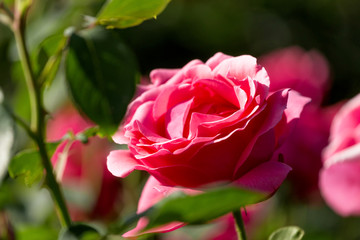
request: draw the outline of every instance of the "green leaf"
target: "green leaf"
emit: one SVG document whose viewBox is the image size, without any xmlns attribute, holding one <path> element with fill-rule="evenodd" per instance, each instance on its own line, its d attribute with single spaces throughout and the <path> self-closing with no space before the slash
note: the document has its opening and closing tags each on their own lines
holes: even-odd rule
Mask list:
<svg viewBox="0 0 360 240">
<path fill-rule="evenodd" d="M 13 122 L 9 115 L 7 113 L 3 105 L 2 106 L 3 98 L 3 94 L 1 90 L 0 91 L 0 182 L 2 181 L 7 171 L 8 166 L 11 156 L 11 151 L 14 139 Z"/>
<path fill-rule="evenodd" d="M 107 31 L 99 27 L 94 29 L 84 31 L 79 34 L 73 33 L 70 38 L 68 53 L 66 59 L 66 75 L 68 85 L 75 105 L 80 111 L 84 113 L 94 122 L 100 126 L 100 132 L 106 135 L 112 135 L 117 129 L 120 122 L 124 115 L 135 90 L 136 83 L 139 78 L 138 70 L 134 55 L 122 42 L 114 31 Z"/>
<path fill-rule="evenodd" d="M 302 239 L 304 235 L 304 231 L 300 228 L 296 226 L 287 226 L 289 227 L 285 227 L 278 229 L 271 234 L 269 238 L 269 240 L 300 240 Z"/>
<path fill-rule="evenodd" d="M 8 170 L 10 177 L 19 179 L 23 183 L 28 187 L 32 186 L 36 182 L 40 181 L 43 175 L 44 171 L 40 155 L 37 149 L 26 149 L 16 154 L 12 159 L 9 166 L 8 165 Z M 60 143 L 60 141 L 56 142 L 50 142 L 46 143 L 46 148 L 49 156 L 52 156 L 56 149 Z"/>
<path fill-rule="evenodd" d="M 141 24 L 145 20 L 152 18 L 156 18 L 156 16 L 162 12 L 170 1 L 171 0 L 108 0 L 97 16 L 97 20 L 99 24 L 108 26 L 106 28 L 125 28 L 135 26 Z"/>
<path fill-rule="evenodd" d="M 202 224 L 231 212 L 236 209 L 239 209 L 247 205 L 259 202 L 265 199 L 264 195 L 257 192 L 253 192 L 235 187 L 225 187 L 212 190 L 198 195 L 190 196 L 180 192 L 175 193 L 164 199 L 143 214 L 148 218 L 149 222 L 145 229 L 150 229 L 174 221 L 178 221 L 190 224 Z"/>
<path fill-rule="evenodd" d="M 73 225 L 70 227 L 62 230 L 59 235 L 59 240 L 97 240 L 101 239 L 101 237 L 97 230 L 91 226 L 80 223 Z"/>
<path fill-rule="evenodd" d="M 60 65 L 61 60 L 64 47 L 65 47 L 67 38 L 63 34 L 58 34 L 49 37 L 44 40 L 40 45 L 35 55 L 36 57 L 36 64 L 34 67 L 36 73 L 38 77 L 38 81 L 45 87 L 49 87 L 55 77 Z"/>
<path fill-rule="evenodd" d="M 21 229 L 17 231 L 17 235 L 16 235 L 18 240 L 42 240 L 57 239 L 58 233 L 59 232 L 55 229 L 51 227 L 47 226 L 28 226 L 26 227 Z"/>
<path fill-rule="evenodd" d="M 17 178 L 27 186 L 29 187 L 33 184 L 41 179 L 43 175 L 43 168 L 40 156 L 37 150 L 32 149 L 28 149 L 21 152 L 14 156 L 10 163 L 8 170 L 11 177 L 13 178 Z"/>
</svg>

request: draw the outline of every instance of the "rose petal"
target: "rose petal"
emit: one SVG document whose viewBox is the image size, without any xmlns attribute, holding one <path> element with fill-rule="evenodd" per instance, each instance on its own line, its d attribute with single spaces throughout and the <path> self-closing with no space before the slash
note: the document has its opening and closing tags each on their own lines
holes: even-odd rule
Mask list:
<svg viewBox="0 0 360 240">
<path fill-rule="evenodd" d="M 170 138 L 171 139 L 184 137 L 183 132 L 184 134 L 184 128 L 187 117 L 191 106 L 193 101 L 193 99 L 188 100 L 177 105 L 170 109 L 166 115 L 166 120 L 165 118 L 167 132 Z"/>
<path fill-rule="evenodd" d="M 147 91 L 146 91 L 139 96 L 130 103 L 128 107 L 127 112 L 124 118 L 124 120 L 120 126 L 119 131 L 116 132 L 112 137 L 115 142 L 119 144 L 128 144 L 129 142 L 129 138 L 124 136 L 125 132 L 124 127 L 125 126 L 131 121 L 139 107 L 143 104 L 152 101 L 154 101 L 161 91 L 162 87 L 160 86 L 156 88 L 152 88 Z"/>
<path fill-rule="evenodd" d="M 250 190 L 258 191 L 263 192 L 267 194 L 271 194 L 275 192 L 280 186 L 285 179 L 288 174 L 291 170 L 291 167 L 283 163 L 275 161 L 269 161 L 257 166 L 251 170 L 234 182 L 234 184 L 241 186 Z"/>
<path fill-rule="evenodd" d="M 134 157 L 133 159 L 131 152 L 128 150 L 113 150 L 115 151 L 111 151 L 107 158 L 107 167 L 110 172 L 115 176 L 120 177 L 125 177 L 129 175 L 133 170 L 138 169 L 138 167 L 141 167 L 141 163 L 140 165 Z"/>
<path fill-rule="evenodd" d="M 356 215 L 360 215 L 360 206 L 359 202 L 360 196 L 360 155 L 358 161 L 346 162 L 342 162 L 331 166 L 331 167 L 324 169 L 320 172 L 320 181 L 319 183 L 322 195 L 330 206 L 338 213 L 343 216 Z"/>
<path fill-rule="evenodd" d="M 212 70 L 216 67 L 224 60 L 230 58 L 232 58 L 232 56 L 227 55 L 220 52 L 217 53 L 206 62 L 206 66 L 207 64 Z"/>
<path fill-rule="evenodd" d="M 264 85 L 268 87 L 270 84 L 269 78 L 267 74 L 266 70 L 259 65 L 257 65 L 257 61 L 254 57 L 247 55 L 242 55 L 242 56 L 226 59 L 219 64 L 213 71 L 215 76 L 219 75 L 233 79 L 235 80 L 235 85 L 239 85 L 238 82 L 244 79 L 249 77 Z"/>
<path fill-rule="evenodd" d="M 161 85 L 165 83 L 178 72 L 181 70 L 179 69 L 156 69 L 152 71 L 151 70 L 150 77 L 151 81 L 153 84 L 157 86 Z"/>
<path fill-rule="evenodd" d="M 338 139 L 340 141 L 344 138 L 342 137 L 347 135 L 348 134 L 352 135 L 351 134 L 358 125 L 359 124 L 360 114 L 360 94 L 359 94 L 353 98 L 344 105 L 339 111 L 334 118 L 333 123 L 331 127 L 331 141 Z"/>
<path fill-rule="evenodd" d="M 248 143 L 246 147 L 242 152 L 241 158 L 237 162 L 234 173 L 234 177 L 236 175 L 241 166 L 248 157 L 254 145 L 259 137 L 260 136 L 276 126 L 282 118 L 287 102 L 289 89 L 284 89 L 284 90 L 273 93 L 268 97 L 267 101 L 267 105 L 263 111 L 255 118 L 248 124 L 254 127 L 256 125 L 256 129 L 251 134 L 251 139 Z"/>
<path fill-rule="evenodd" d="M 185 224 L 181 222 L 174 222 L 161 226 L 144 231 L 140 231 L 143 230 L 145 228 L 148 223 L 148 220 L 145 218 L 140 218 L 135 228 L 123 234 L 122 237 L 127 238 L 133 239 L 137 239 L 137 237 L 144 234 L 155 233 L 164 233 L 168 232 L 173 231 L 184 226 Z"/>
<path fill-rule="evenodd" d="M 238 108 L 239 106 L 239 102 L 236 95 L 235 96 L 234 86 L 232 86 L 223 81 L 218 80 L 214 79 L 200 79 L 193 84 L 195 88 L 196 87 L 200 86 L 201 87 L 207 87 L 205 88 L 212 90 L 210 91 L 223 99 L 224 99 L 224 103 L 226 103 L 231 106 L 232 105 Z"/>
<path fill-rule="evenodd" d="M 182 84 L 180 85 L 176 85 L 167 87 L 164 91 L 160 92 L 157 98 L 154 103 L 153 109 L 153 113 L 152 114 L 155 120 L 157 121 L 167 113 L 168 109 L 170 109 L 176 105 L 180 103 L 188 100 L 192 98 L 193 98 L 192 93 L 190 90 L 191 89 L 191 85 L 187 84 Z"/>
<path fill-rule="evenodd" d="M 173 165 L 169 166 L 154 168 L 150 168 L 146 170 L 148 172 L 158 180 L 162 184 L 166 186 L 182 186 L 186 188 L 195 188 L 206 184 L 214 181 L 214 176 L 211 176 L 211 174 L 206 173 L 200 169 L 197 169 L 190 166 L 184 165 Z"/>
<path fill-rule="evenodd" d="M 188 70 L 194 66 L 199 65 L 203 65 L 203 62 L 199 60 L 192 60 L 181 69 L 156 69 L 152 71 L 151 70 L 150 76 L 151 82 L 157 86 L 164 85 L 170 85 L 178 83 L 184 79 L 184 75 Z"/>
<path fill-rule="evenodd" d="M 299 94 L 298 92 L 291 90 L 289 93 L 288 99 L 287 106 L 286 110 L 284 111 L 286 116 L 287 122 L 289 123 L 295 119 L 298 119 L 305 105 L 311 101 L 311 99 L 307 97 L 305 97 Z"/>
<path fill-rule="evenodd" d="M 196 113 L 192 113 L 191 116 L 189 126 L 189 134 L 188 138 L 191 139 L 192 139 L 199 136 L 204 137 L 206 137 L 213 136 L 214 132 L 207 131 L 206 130 L 204 135 L 204 133 L 199 135 L 199 126 L 209 124 L 212 126 L 215 124 L 213 123 L 220 120 L 224 118 L 223 117 L 215 115 L 205 114 L 194 112 Z M 205 135 L 206 133 L 211 134 L 209 135 Z"/>
<path fill-rule="evenodd" d="M 294 129 L 296 127 L 297 121 L 299 118 L 302 111 L 306 104 L 308 104 L 311 100 L 310 98 L 302 96 L 298 92 L 291 90 L 290 90 L 288 94 L 288 97 L 287 106 L 284 112 L 284 115 L 281 123 L 276 126 L 277 135 L 280 136 L 279 141 L 278 139 L 280 145 L 285 141 Z"/>
<path fill-rule="evenodd" d="M 204 64 L 202 61 L 198 60 L 192 60 L 187 64 L 178 72 L 170 79 L 166 82 L 166 85 L 170 86 L 176 84 L 184 83 L 186 79 L 185 74 L 186 76 L 187 71 L 194 66 L 198 65 L 202 65 Z M 191 81 L 191 79 L 188 80 Z"/>
<path fill-rule="evenodd" d="M 360 157 L 360 143 L 357 143 L 342 150 L 334 153 L 333 155 L 328 157 L 324 163 L 324 168 L 326 168 L 330 167 L 335 164 L 339 163 L 344 162 L 358 161 Z"/>
<path fill-rule="evenodd" d="M 189 79 L 191 79 L 191 81 L 195 81 L 199 79 L 211 79 L 213 78 L 213 74 L 209 66 L 202 64 L 201 65 L 197 65 L 190 67 L 187 70 L 184 74 L 184 78 Z"/>
</svg>

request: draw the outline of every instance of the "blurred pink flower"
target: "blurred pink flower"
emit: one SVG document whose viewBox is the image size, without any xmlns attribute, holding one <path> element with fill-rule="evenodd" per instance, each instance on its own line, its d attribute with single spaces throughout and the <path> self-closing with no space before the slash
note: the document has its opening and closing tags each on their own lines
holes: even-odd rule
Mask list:
<svg viewBox="0 0 360 240">
<path fill-rule="evenodd" d="M 330 85 L 328 64 L 324 57 L 319 53 L 315 51 L 311 51 L 307 52 L 298 47 L 289 47 L 272 52 L 260 58 L 259 61 L 267 70 L 271 80 L 270 91 L 276 91 L 283 88 L 291 88 L 299 92 L 300 94 L 311 98 L 311 103 L 305 106 L 296 126 L 279 151 L 284 157 L 284 162 L 293 168 L 288 177 L 291 182 L 298 197 L 305 198 L 311 196 L 312 193 L 318 193 L 318 174 L 322 165 L 321 158 L 321 152 L 328 142 L 329 130 L 333 116 L 339 105 L 323 108 L 320 105 Z"/>
<path fill-rule="evenodd" d="M 360 215 L 360 128 L 360 93 L 341 107 L 336 115 L 331 126 L 330 139 L 330 144 L 324 149 L 323 156 L 324 166 L 320 173 L 320 181 L 319 183 L 322 195 L 328 204 L 339 214 L 344 216 L 353 215 Z"/>
<path fill-rule="evenodd" d="M 90 137 L 88 143 L 84 144 L 79 141 L 75 141 L 71 143 L 67 140 L 63 141 L 57 148 L 51 160 L 57 173 L 57 177 L 61 182 L 65 188 L 71 216 L 73 220 L 77 221 L 91 219 L 104 219 L 109 218 L 116 213 L 117 205 L 122 205 L 118 203 L 121 189 L 121 182 L 109 172 L 106 167 L 106 158 L 108 153 L 111 149 L 110 144 L 106 139 L 101 139 L 97 137 Z M 48 120 L 47 131 L 47 141 L 58 141 L 69 132 L 76 134 L 94 125 L 80 115 L 72 106 L 67 105 L 54 114 L 52 119 Z M 66 156 L 65 151 L 67 147 L 69 150 Z"/>
<path fill-rule="evenodd" d="M 329 68 L 326 59 L 318 52 L 313 50 L 306 52 L 302 48 L 295 46 L 271 52 L 259 58 L 259 63 L 264 66 L 268 73 L 271 81 L 270 86 L 270 91 L 276 91 L 285 88 L 290 88 L 299 92 L 304 96 L 311 98 L 312 102 L 311 103 L 319 107 L 322 102 L 325 94 L 330 87 L 329 76 Z"/>
</svg>

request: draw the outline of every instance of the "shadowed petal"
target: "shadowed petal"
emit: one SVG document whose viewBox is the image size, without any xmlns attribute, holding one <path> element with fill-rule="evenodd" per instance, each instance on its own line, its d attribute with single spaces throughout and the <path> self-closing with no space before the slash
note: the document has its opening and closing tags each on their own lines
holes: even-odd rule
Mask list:
<svg viewBox="0 0 360 240">
<path fill-rule="evenodd" d="M 291 167 L 283 163 L 275 161 L 270 161 L 259 165 L 250 171 L 234 182 L 234 184 L 241 186 L 245 188 L 257 191 L 264 192 L 267 194 L 271 194 L 275 192 L 280 186 L 287 176 L 290 171 L 291 171 Z"/>
</svg>

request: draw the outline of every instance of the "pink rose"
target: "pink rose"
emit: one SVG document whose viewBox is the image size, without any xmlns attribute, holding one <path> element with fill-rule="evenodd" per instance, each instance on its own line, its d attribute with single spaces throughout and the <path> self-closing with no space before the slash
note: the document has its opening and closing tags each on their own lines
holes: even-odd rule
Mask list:
<svg viewBox="0 0 360 240">
<path fill-rule="evenodd" d="M 140 86 L 137 96 L 129 106 L 124 122 L 113 139 L 119 144 L 128 144 L 129 150 L 113 150 L 108 157 L 108 168 L 116 176 L 125 177 L 135 169 L 147 171 L 152 175 L 145 186 L 139 202 L 138 212 L 142 212 L 176 190 L 184 191 L 189 194 L 200 193 L 192 189 L 216 182 L 227 182 L 251 189 L 266 192 L 269 196 L 278 188 L 287 175 L 291 168 L 279 161 L 279 155 L 273 154 L 290 131 L 290 125 L 297 118 L 308 99 L 286 89 L 269 93 L 270 80 L 265 69 L 258 65 L 255 58 L 248 56 L 233 57 L 219 53 L 204 63 L 196 59 L 180 69 L 156 69 L 150 74 L 151 84 Z M 181 227 L 185 223 L 175 222 L 147 231 L 151 232 L 167 232 Z M 146 218 L 141 218 L 136 228 L 126 233 L 124 237 L 136 237 L 138 233 L 146 224 Z"/>
<path fill-rule="evenodd" d="M 271 80 L 270 91 L 277 91 L 283 88 L 290 88 L 298 91 L 301 95 L 306 96 L 311 98 L 311 103 L 305 107 L 296 126 L 279 151 L 284 157 L 284 162 L 292 167 L 293 171 L 291 171 L 288 178 L 291 182 L 298 197 L 304 198 L 308 197 L 313 193 L 318 193 L 318 175 L 322 165 L 321 158 L 321 153 L 324 147 L 328 144 L 329 130 L 333 115 L 338 107 L 334 106 L 321 109 L 320 105 L 326 92 L 329 87 L 329 69 L 326 59 L 319 53 L 315 51 L 311 51 L 307 52 L 299 47 L 289 47 L 284 49 L 274 51 L 260 58 L 259 62 L 266 68 Z"/>
<path fill-rule="evenodd" d="M 338 213 L 343 216 L 354 215 L 360 215 L 360 156 L 360 93 L 344 105 L 338 112 L 334 118 L 330 131 L 330 144 L 323 150 L 323 161 L 324 165 L 320 173 L 320 180 L 319 184 L 322 195 L 328 204 Z"/>
<path fill-rule="evenodd" d="M 60 144 L 53 155 L 51 160 L 57 173 L 57 177 L 62 183 L 69 197 L 67 198 L 71 216 L 73 220 L 79 221 L 89 219 L 106 218 L 110 217 L 116 212 L 116 208 L 115 204 L 120 200 L 119 196 L 121 185 L 117 178 L 108 172 L 106 166 L 106 161 L 107 153 L 111 150 L 109 142 L 105 139 L 101 139 L 97 137 L 90 137 L 88 144 L 83 144 L 79 141 L 75 141 L 70 145 L 68 139 Z M 48 141 L 56 141 L 61 139 L 64 135 L 70 131 L 76 134 L 93 125 L 93 124 L 81 117 L 77 111 L 69 105 L 59 110 L 49 121 L 47 128 L 47 137 Z M 68 155 L 64 155 L 64 150 L 69 147 Z M 81 197 L 77 201 L 75 196 Z"/>
<path fill-rule="evenodd" d="M 288 89 L 269 93 L 270 80 L 265 69 L 258 65 L 255 58 L 248 56 L 233 57 L 218 53 L 204 63 L 199 60 L 192 61 L 181 69 L 158 69 L 150 72 L 151 83 L 129 106 L 123 125 L 113 138 L 116 143 L 128 144 L 129 150 L 113 150 L 108 157 L 108 169 L 116 176 L 125 177 L 135 169 L 147 171 L 163 185 L 195 188 L 215 182 L 233 182 L 246 188 L 273 193 L 280 185 L 290 170 L 288 166 L 278 161 L 279 155 L 272 155 L 289 131 L 289 123 L 298 117 L 307 99 Z"/>
</svg>

